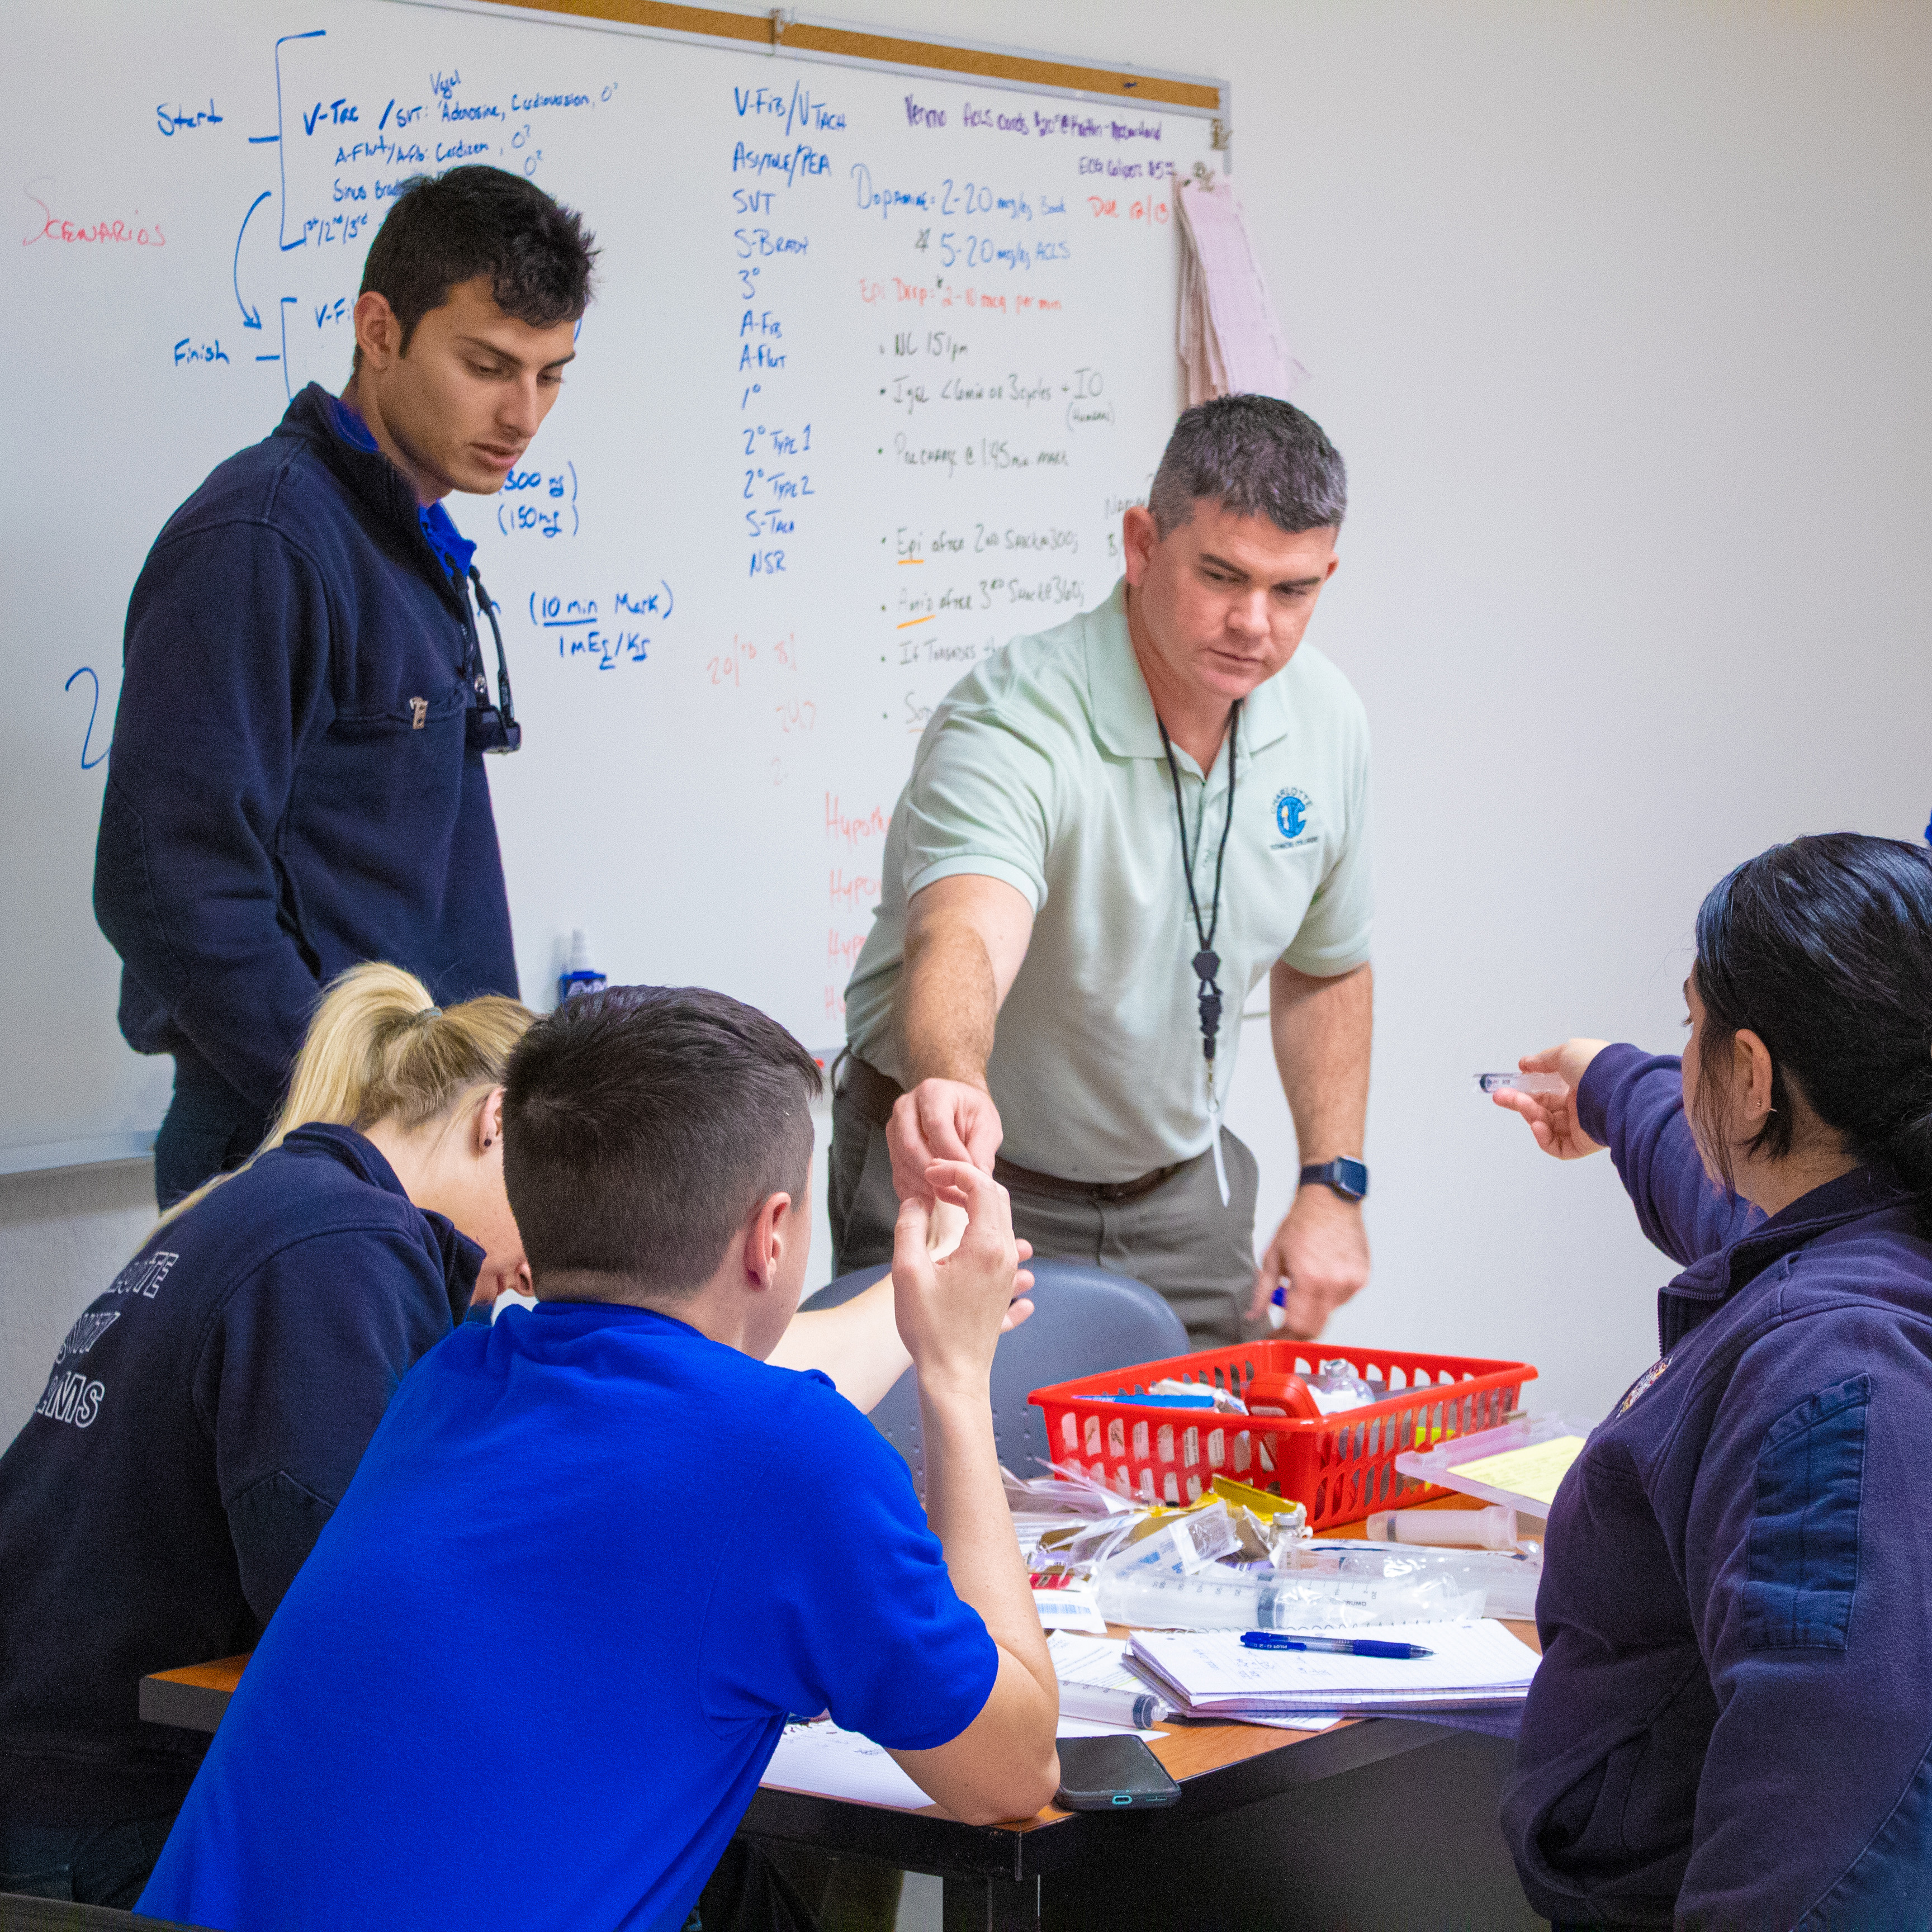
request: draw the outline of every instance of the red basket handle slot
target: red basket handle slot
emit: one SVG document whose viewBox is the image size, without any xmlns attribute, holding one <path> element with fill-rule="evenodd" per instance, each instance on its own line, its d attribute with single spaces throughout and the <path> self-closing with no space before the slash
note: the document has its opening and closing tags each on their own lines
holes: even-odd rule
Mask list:
<svg viewBox="0 0 1932 1932">
<path fill-rule="evenodd" d="M 1320 1420 L 1322 1413 L 1301 1376 L 1292 1373 L 1258 1372 L 1250 1378 L 1244 1393 L 1250 1415 L 1274 1414 L 1295 1419 Z"/>
</svg>

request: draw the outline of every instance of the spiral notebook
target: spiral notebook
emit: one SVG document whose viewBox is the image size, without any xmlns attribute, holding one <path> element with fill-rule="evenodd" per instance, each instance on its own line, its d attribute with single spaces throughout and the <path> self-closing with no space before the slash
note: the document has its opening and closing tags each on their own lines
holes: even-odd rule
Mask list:
<svg viewBox="0 0 1932 1932">
<path fill-rule="evenodd" d="M 1360 1634 L 1424 1646 L 1432 1653 L 1426 1658 L 1397 1660 L 1328 1652 L 1259 1650 L 1244 1647 L 1238 1632 L 1138 1632 L 1131 1640 L 1130 1656 L 1180 1712 L 1192 1717 L 1243 1720 L 1292 1716 L 1300 1710 L 1386 1714 L 1504 1705 L 1526 1697 L 1539 1660 L 1537 1654 L 1497 1622 L 1486 1620 L 1378 1625 Z"/>
</svg>

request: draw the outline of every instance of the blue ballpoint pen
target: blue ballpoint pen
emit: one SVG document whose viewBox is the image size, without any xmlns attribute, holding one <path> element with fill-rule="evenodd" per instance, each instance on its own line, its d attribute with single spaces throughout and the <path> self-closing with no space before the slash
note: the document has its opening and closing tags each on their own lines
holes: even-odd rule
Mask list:
<svg viewBox="0 0 1932 1932">
<path fill-rule="evenodd" d="M 1241 1645 L 1252 1649 L 1329 1652 L 1399 1660 L 1427 1658 L 1433 1654 L 1429 1648 L 1404 1642 L 1392 1642 L 1365 1638 L 1292 1636 L 1268 1631 L 1250 1630 L 1241 1634 Z"/>
</svg>

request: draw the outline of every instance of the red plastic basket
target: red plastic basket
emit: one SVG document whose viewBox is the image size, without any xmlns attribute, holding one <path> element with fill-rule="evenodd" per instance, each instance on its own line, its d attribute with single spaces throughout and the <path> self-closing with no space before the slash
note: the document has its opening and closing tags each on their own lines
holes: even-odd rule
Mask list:
<svg viewBox="0 0 1932 1932">
<path fill-rule="evenodd" d="M 1394 1470 L 1394 1457 L 1403 1450 L 1496 1425 L 1516 1407 L 1521 1385 L 1538 1373 L 1532 1364 L 1510 1362 L 1275 1340 L 1197 1352 L 1069 1381 L 1033 1391 L 1028 1400 L 1044 1411 L 1050 1458 L 1145 1502 L 1177 1504 L 1197 1501 L 1218 1473 L 1304 1504 L 1315 1531 L 1358 1520 L 1374 1509 L 1448 1493 Z M 1257 1372 L 1313 1374 L 1318 1361 L 1338 1358 L 1382 1378 L 1391 1392 L 1385 1400 L 1318 1420 L 1255 1417 L 1188 1408 L 1162 1408 L 1115 1400 L 1119 1394 L 1144 1394 L 1153 1382 L 1172 1377 L 1241 1393 Z"/>
</svg>

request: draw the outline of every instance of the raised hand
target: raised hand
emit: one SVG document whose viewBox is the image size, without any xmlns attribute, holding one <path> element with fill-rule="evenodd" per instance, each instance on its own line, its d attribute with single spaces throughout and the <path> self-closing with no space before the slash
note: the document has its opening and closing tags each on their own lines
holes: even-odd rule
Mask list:
<svg viewBox="0 0 1932 1932">
<path fill-rule="evenodd" d="M 922 1390 L 974 1389 L 984 1394 L 998 1339 L 1031 1305 L 1014 1299 L 1033 1286 L 1033 1276 L 1019 1264 L 1030 1250 L 1012 1234 L 1010 1204 L 1005 1190 L 976 1167 L 964 1162 L 937 1162 L 924 1175 L 926 1197 L 964 1209 L 968 1225 L 956 1247 L 943 1258 L 934 1259 L 928 1239 L 932 1210 L 919 1193 L 904 1200 L 896 1229 L 893 1280 L 896 1318 L 902 1340 L 916 1365 Z"/>
<path fill-rule="evenodd" d="M 1519 1060 L 1521 1072 L 1553 1073 L 1566 1082 L 1564 1092 L 1552 1094 L 1532 1094 L 1503 1089 L 1490 1095 L 1494 1103 L 1523 1118 L 1543 1150 L 1558 1160 L 1577 1160 L 1602 1150 L 1603 1144 L 1586 1135 L 1578 1123 L 1575 1101 L 1577 1089 L 1589 1064 L 1608 1042 L 1604 1040 L 1576 1038 Z"/>
</svg>

